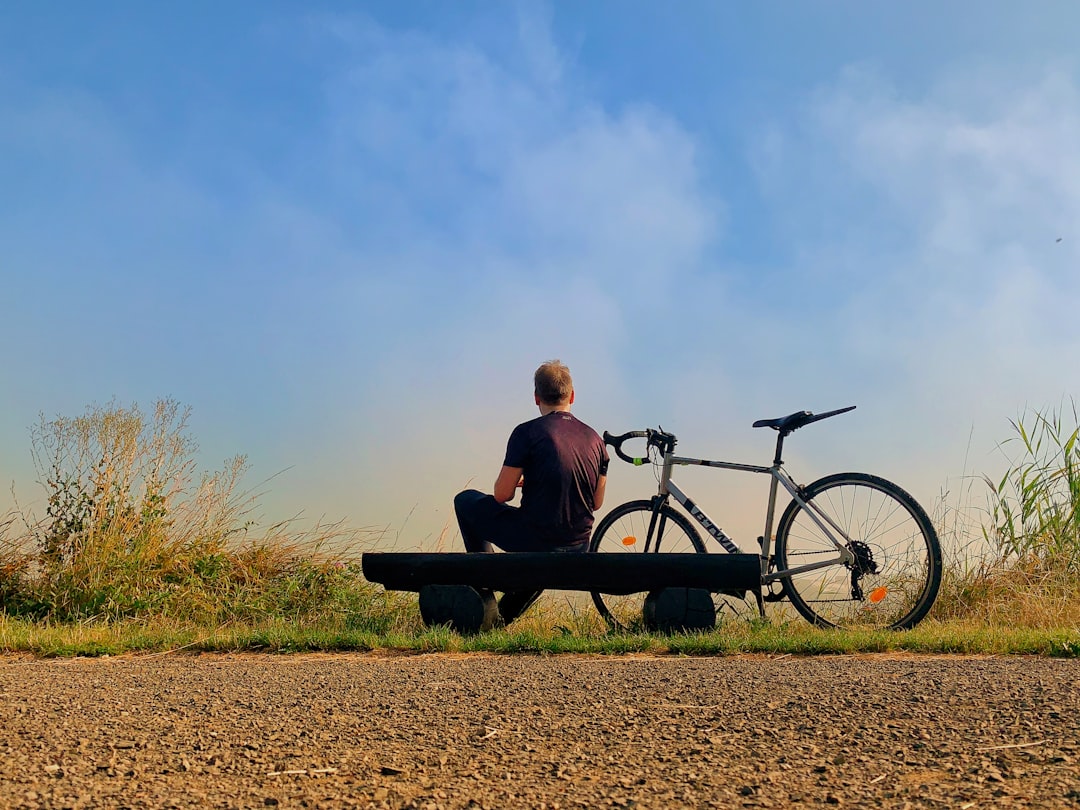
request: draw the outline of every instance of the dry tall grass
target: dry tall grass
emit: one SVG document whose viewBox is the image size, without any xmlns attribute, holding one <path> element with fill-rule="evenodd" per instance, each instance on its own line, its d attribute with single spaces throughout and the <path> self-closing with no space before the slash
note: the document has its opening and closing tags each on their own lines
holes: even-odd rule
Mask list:
<svg viewBox="0 0 1080 810">
<path fill-rule="evenodd" d="M 1009 459 L 1008 471 L 997 481 L 984 479 L 989 497 L 979 525 L 974 526 L 957 510 L 949 514 L 941 533 L 957 542 L 945 568 L 941 592 L 932 617 L 993 626 L 1039 628 L 1080 627 L 1080 433 L 1075 404 L 1068 409 L 1031 411 L 1011 423 L 1015 435 L 1001 445 Z"/>
<path fill-rule="evenodd" d="M 197 446 L 187 430 L 188 411 L 165 399 L 146 415 L 136 406 L 94 406 L 77 418 L 42 419 L 32 432 L 34 458 L 45 495 L 45 515 L 37 516 L 21 509 L 0 517 L 0 611 L 10 616 L 53 622 L 161 621 L 208 626 L 284 621 L 300 626 L 381 632 L 417 626 L 415 596 L 384 592 L 362 579 L 356 551 L 378 546 L 383 533 L 331 524 L 304 528 L 297 520 L 264 526 L 255 518 L 261 492 L 243 488 L 246 459 L 234 458 L 217 472 L 199 473 L 194 462 Z M 1017 449 L 1008 473 L 997 481 L 985 481 L 990 498 L 977 517 L 970 508 L 943 508 L 935 520 L 947 550 L 943 582 L 931 619 L 992 628 L 1080 628 L 1080 436 L 1074 407 L 1070 426 L 1058 412 L 1035 412 L 1013 422 L 1015 436 L 1002 447 Z M 591 606 L 541 604 L 520 622 L 522 627 L 583 637 L 606 632 Z"/>
<path fill-rule="evenodd" d="M 47 498 L 44 517 L 21 512 L 0 524 L 0 605 L 11 614 L 63 621 L 154 616 L 212 623 L 283 616 L 305 622 L 369 612 L 378 596 L 342 550 L 373 545 L 378 534 L 337 524 L 303 528 L 296 519 L 262 527 L 254 515 L 261 493 L 240 487 L 247 467 L 244 457 L 233 458 L 218 472 L 199 474 L 194 458 L 197 447 L 187 428 L 189 412 L 171 400 L 161 400 L 147 416 L 136 406 L 93 406 L 77 418 L 43 418 L 32 432 L 34 461 Z"/>
</svg>

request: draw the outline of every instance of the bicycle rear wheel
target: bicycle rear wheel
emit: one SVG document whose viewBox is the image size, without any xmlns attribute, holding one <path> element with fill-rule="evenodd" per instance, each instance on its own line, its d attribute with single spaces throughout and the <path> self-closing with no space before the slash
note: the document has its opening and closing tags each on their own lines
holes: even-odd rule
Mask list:
<svg viewBox="0 0 1080 810">
<path fill-rule="evenodd" d="M 817 626 L 908 629 L 926 616 L 937 595 L 941 582 L 942 556 L 938 537 L 926 513 L 907 492 L 883 478 L 859 473 L 842 473 L 820 479 L 805 488 L 802 497 L 809 509 L 793 500 L 783 514 L 777 528 L 775 552 L 776 571 L 781 574 L 787 570 L 837 557 L 838 551 L 815 517 L 827 525 L 831 522 L 848 536 L 847 548 L 855 555 L 855 563 L 834 565 L 783 577 L 781 581 L 793 606 L 806 619 Z"/>
<path fill-rule="evenodd" d="M 697 531 L 687 518 L 665 503 L 654 520 L 654 510 L 652 500 L 641 500 L 625 503 L 615 508 L 601 520 L 593 531 L 589 552 L 614 553 L 705 553 L 706 549 Z M 640 626 L 646 593 L 615 595 L 592 592 L 592 598 L 598 611 L 612 629 L 625 630 Z M 652 536 L 648 534 L 652 525 Z"/>
</svg>

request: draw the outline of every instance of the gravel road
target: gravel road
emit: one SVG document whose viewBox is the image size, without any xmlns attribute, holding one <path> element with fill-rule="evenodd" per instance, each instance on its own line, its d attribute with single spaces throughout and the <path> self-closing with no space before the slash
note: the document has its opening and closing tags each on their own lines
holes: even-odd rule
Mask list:
<svg viewBox="0 0 1080 810">
<path fill-rule="evenodd" d="M 1080 660 L 871 656 L 722 658 L 351 654 L 288 656 L 170 654 L 52 661 L 0 656 L 0 805 L 7 807 L 375 807 L 379 808 L 770 807 L 836 805 L 893 807 L 1080 806 Z"/>
</svg>

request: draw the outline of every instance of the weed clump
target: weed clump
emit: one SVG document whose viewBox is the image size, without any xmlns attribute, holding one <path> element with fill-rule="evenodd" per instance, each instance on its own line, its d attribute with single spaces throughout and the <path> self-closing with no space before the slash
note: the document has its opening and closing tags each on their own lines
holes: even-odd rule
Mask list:
<svg viewBox="0 0 1080 810">
<path fill-rule="evenodd" d="M 302 529 L 294 519 L 262 528 L 253 516 L 260 494 L 240 488 L 248 464 L 243 456 L 230 459 L 220 471 L 199 474 L 195 460 L 197 445 L 188 430 L 189 411 L 171 400 L 160 400 L 148 415 L 136 406 L 93 406 L 79 417 L 42 418 L 31 432 L 35 465 L 46 496 L 44 517 L 18 512 L 0 521 L 0 609 L 13 617 L 63 622 L 157 617 L 199 624 L 282 619 L 303 623 L 333 621 L 392 626 L 395 610 L 342 551 L 378 541 L 377 532 L 344 529 L 339 523 Z"/>
</svg>

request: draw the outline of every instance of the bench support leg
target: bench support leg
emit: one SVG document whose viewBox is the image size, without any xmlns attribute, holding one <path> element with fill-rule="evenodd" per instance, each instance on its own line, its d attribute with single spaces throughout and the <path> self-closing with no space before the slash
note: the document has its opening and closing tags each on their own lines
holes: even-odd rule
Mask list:
<svg viewBox="0 0 1080 810">
<path fill-rule="evenodd" d="M 470 635 L 490 629 L 494 626 L 499 616 L 497 603 L 491 591 L 480 592 L 470 586 L 456 585 L 426 585 L 419 589 L 419 605 L 422 618 L 427 627 L 449 625 L 451 629 L 463 635 Z"/>
<path fill-rule="evenodd" d="M 666 588 L 648 593 L 643 608 L 643 623 L 648 630 L 666 633 L 693 631 L 714 629 L 716 621 L 716 613 L 711 593 L 707 590 L 694 588 Z"/>
</svg>

